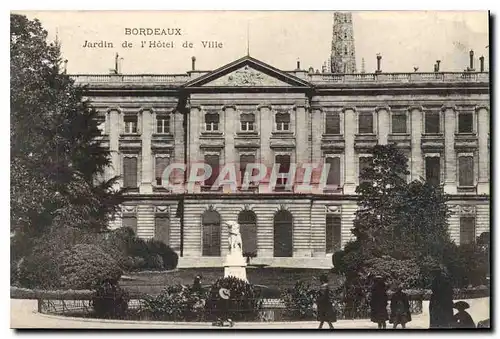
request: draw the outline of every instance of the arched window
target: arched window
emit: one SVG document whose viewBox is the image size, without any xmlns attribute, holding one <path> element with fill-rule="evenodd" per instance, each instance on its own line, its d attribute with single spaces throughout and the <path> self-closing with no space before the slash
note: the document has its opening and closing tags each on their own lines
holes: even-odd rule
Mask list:
<svg viewBox="0 0 500 339">
<path fill-rule="evenodd" d="M 218 212 L 214 211 L 206 211 L 202 216 L 202 233 L 203 231 L 202 240 L 202 256 L 221 256 L 221 233 L 220 216 Z"/>
<path fill-rule="evenodd" d="M 274 219 L 274 257 L 293 257 L 293 217 L 291 213 L 285 210 L 281 210 L 275 214 Z"/>
<path fill-rule="evenodd" d="M 240 231 L 242 239 L 242 243 L 244 256 L 248 253 L 251 253 L 257 255 L 257 219 L 255 213 L 252 211 L 241 211 L 238 216 L 238 223 L 240 226 Z"/>
</svg>

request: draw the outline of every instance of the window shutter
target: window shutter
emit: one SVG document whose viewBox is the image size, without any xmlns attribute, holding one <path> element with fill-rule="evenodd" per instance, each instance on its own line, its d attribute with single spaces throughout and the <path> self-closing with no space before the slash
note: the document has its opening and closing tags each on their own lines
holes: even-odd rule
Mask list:
<svg viewBox="0 0 500 339">
<path fill-rule="evenodd" d="M 433 113 L 426 113 L 425 116 L 425 133 L 430 134 L 436 134 L 440 133 L 440 119 L 439 114 Z"/>
<path fill-rule="evenodd" d="M 339 114 L 327 114 L 326 117 L 326 128 L 325 133 L 328 134 L 340 134 L 340 118 Z"/>
<path fill-rule="evenodd" d="M 461 156 L 463 157 L 459 157 L 459 186 L 473 186 L 474 184 L 474 168 L 473 157 L 469 156 Z"/>
<path fill-rule="evenodd" d="M 459 116 L 459 133 L 472 133 L 473 131 L 473 114 L 471 113 L 460 113 Z"/>
<path fill-rule="evenodd" d="M 362 113 L 358 115 L 359 123 L 359 133 L 362 134 L 369 134 L 373 133 L 373 114 L 371 113 Z"/>
<path fill-rule="evenodd" d="M 166 216 L 156 216 L 155 219 L 155 230 L 154 239 L 157 240 L 161 241 L 167 245 L 170 245 L 170 221 L 168 217 Z"/>
<path fill-rule="evenodd" d="M 392 116 L 392 133 L 407 133 L 407 126 L 406 115 L 404 114 L 395 114 L 393 115 Z"/>
<path fill-rule="evenodd" d="M 426 177 L 426 181 L 430 184 L 436 186 L 440 185 L 440 158 L 438 157 L 426 157 L 425 159 Z"/>
<path fill-rule="evenodd" d="M 341 216 L 334 214 L 326 214 L 326 253 L 333 253 L 341 249 Z"/>
<path fill-rule="evenodd" d="M 123 173 L 124 187 L 129 188 L 136 188 L 137 186 L 137 158 L 135 157 L 126 157 L 124 158 L 123 159 Z"/>
<path fill-rule="evenodd" d="M 340 158 L 338 157 L 327 157 L 326 161 L 330 166 L 327 179 L 327 185 L 336 185 L 340 186 Z"/>
<path fill-rule="evenodd" d="M 469 244 L 474 242 L 475 240 L 475 217 L 473 216 L 461 216 L 460 219 L 460 244 Z"/>
<path fill-rule="evenodd" d="M 167 157 L 156 157 L 155 162 L 155 176 L 157 185 L 161 185 L 164 184 L 163 179 L 163 173 L 166 168 L 169 164 L 169 158 Z"/>
</svg>

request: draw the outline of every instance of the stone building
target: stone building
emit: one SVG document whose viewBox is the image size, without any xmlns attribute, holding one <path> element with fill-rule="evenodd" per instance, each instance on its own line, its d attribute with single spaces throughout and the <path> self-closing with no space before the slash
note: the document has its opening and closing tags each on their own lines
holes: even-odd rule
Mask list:
<svg viewBox="0 0 500 339">
<path fill-rule="evenodd" d="M 330 267 L 332 253 L 350 240 L 356 206 L 356 189 L 360 169 L 366 162 L 368 148 L 376 144 L 394 143 L 408 155 L 410 172 L 408 180 L 423 179 L 444 185 L 444 190 L 451 195 L 452 215 L 450 221 L 450 235 L 458 243 L 470 242 L 482 232 L 489 231 L 489 169 L 490 165 L 489 136 L 489 76 L 488 72 L 378 73 L 352 74 L 313 73 L 301 69 L 298 63 L 295 71 L 282 71 L 248 55 L 212 71 L 196 71 L 194 57 L 192 70 L 184 74 L 140 75 L 111 74 L 107 75 L 75 75 L 76 83 L 88 85 L 88 93 L 102 120 L 102 142 L 112 153 L 112 167 L 107 175 L 121 175 L 120 186 L 128 188 L 127 199 L 113 226 L 133 227 L 140 237 L 162 239 L 180 254 L 179 266 L 220 266 L 227 251 L 227 219 L 240 221 L 245 252 L 257 255 L 251 262 L 271 265 L 313 267 Z M 166 190 L 162 173 L 168 164 L 179 163 L 191 166 L 196 163 L 223 164 L 236 163 L 240 171 L 253 162 L 266 164 L 281 163 L 280 173 L 287 172 L 290 163 L 331 164 L 327 180 L 334 188 L 325 190 L 313 186 L 309 191 L 297 190 L 301 183 L 299 178 L 290 190 L 280 181 L 270 188 L 268 180 L 247 188 L 207 190 L 206 185 L 213 182 L 213 176 L 201 183 L 188 182 L 187 172 L 177 171 L 170 176 L 172 182 L 182 185 Z"/>
</svg>

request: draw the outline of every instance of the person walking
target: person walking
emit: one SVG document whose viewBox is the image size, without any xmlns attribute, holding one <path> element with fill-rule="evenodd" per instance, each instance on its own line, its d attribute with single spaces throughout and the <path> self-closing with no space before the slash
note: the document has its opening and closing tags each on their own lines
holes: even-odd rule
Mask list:
<svg viewBox="0 0 500 339">
<path fill-rule="evenodd" d="M 450 280 L 442 270 L 438 270 L 434 272 L 434 278 L 432 284 L 432 293 L 429 304 L 430 324 L 430 328 L 451 328 L 454 322 L 453 315 L 453 289 Z"/>
<path fill-rule="evenodd" d="M 454 308 L 458 310 L 458 311 L 454 316 L 454 328 L 476 328 L 475 324 L 470 314 L 466 311 L 464 311 L 470 307 L 470 306 L 467 302 L 463 301 L 459 301 L 454 304 Z"/>
<path fill-rule="evenodd" d="M 326 274 L 320 275 L 320 284 L 321 284 L 318 295 L 316 300 L 317 310 L 317 319 L 320 323 L 318 328 L 322 330 L 324 322 L 328 323 L 330 329 L 334 328 L 332 323 L 337 321 L 336 317 L 336 313 L 330 299 L 330 290 L 328 284 L 328 278 Z"/>
<path fill-rule="evenodd" d="M 388 319 L 387 305 L 388 301 L 387 291 L 386 285 L 382 276 L 376 276 L 371 291 L 370 307 L 371 311 L 371 321 L 377 323 L 379 329 L 386 329 L 386 322 Z"/>
<path fill-rule="evenodd" d="M 406 323 L 411 322 L 411 315 L 408 298 L 407 294 L 403 292 L 402 286 L 398 286 L 395 292 L 391 298 L 391 308 L 390 321 L 393 325 L 393 328 L 397 328 L 399 323 L 404 330 L 406 327 Z"/>
</svg>

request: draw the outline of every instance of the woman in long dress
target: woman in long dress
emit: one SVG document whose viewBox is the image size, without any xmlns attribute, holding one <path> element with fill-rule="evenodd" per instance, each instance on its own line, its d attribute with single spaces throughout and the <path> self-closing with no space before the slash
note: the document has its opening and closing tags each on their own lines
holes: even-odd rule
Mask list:
<svg viewBox="0 0 500 339">
<path fill-rule="evenodd" d="M 377 323 L 379 329 L 385 329 L 388 318 L 387 306 L 388 300 L 386 284 L 381 276 L 376 276 L 373 284 L 371 292 L 370 306 L 371 310 L 371 321 Z"/>
<path fill-rule="evenodd" d="M 453 327 L 454 320 L 453 317 L 453 288 L 449 279 L 443 272 L 440 271 L 435 273 L 435 276 L 432 285 L 432 293 L 429 304 L 430 322 L 430 328 L 449 328 Z"/>
<path fill-rule="evenodd" d="M 334 329 L 332 322 L 336 322 L 336 314 L 330 299 L 330 291 L 328 285 L 328 278 L 325 274 L 320 277 L 320 281 L 321 285 L 316 302 L 317 306 L 317 319 L 320 323 L 319 326 L 320 330 L 323 326 L 324 322 L 328 323 L 330 329 Z"/>
</svg>

